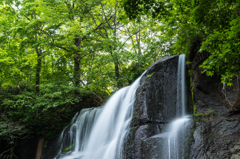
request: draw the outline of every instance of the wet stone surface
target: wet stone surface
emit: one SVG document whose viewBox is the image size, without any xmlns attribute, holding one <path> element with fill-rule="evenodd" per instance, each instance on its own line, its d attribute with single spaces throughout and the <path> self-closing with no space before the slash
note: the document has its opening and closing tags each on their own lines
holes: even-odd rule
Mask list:
<svg viewBox="0 0 240 159">
<path fill-rule="evenodd" d="M 136 99 L 134 105 L 133 116 L 131 124 L 131 130 L 129 134 L 126 138 L 124 143 L 123 152 L 123 159 L 160 159 L 160 150 L 162 146 L 162 138 L 152 138 L 155 134 L 163 133 L 164 129 L 169 122 L 176 118 L 177 87 L 178 56 L 171 56 L 159 60 L 151 65 L 147 71 L 142 77 L 140 81 L 140 85 L 136 92 Z M 191 88 L 187 87 L 187 93 L 190 98 L 190 89 Z M 189 79 L 187 77 L 187 85 L 190 86 Z M 188 112 L 193 110 L 192 108 L 188 108 Z M 188 99 L 187 101 L 187 105 L 190 105 Z"/>
<path fill-rule="evenodd" d="M 161 134 L 154 136 L 151 137 L 144 140 L 143 141 L 143 153 L 142 158 L 145 159 L 163 159 L 163 155 L 165 152 L 166 154 L 168 150 L 167 146 L 168 134 L 166 133 L 161 133 Z"/>
<path fill-rule="evenodd" d="M 240 138 L 240 99 L 239 86 L 240 80 L 239 75 L 233 78 L 233 86 L 229 87 L 221 83 L 221 77 L 216 75 L 209 77 L 198 67 L 207 57 L 207 53 L 203 53 L 201 54 L 196 54 L 193 59 L 191 68 L 192 74 L 192 81 L 194 96 L 194 100 L 197 111 L 197 113 L 202 115 L 202 118 L 195 123 L 195 127 L 193 129 L 193 139 L 191 145 L 191 153 L 190 158 L 197 159 L 240 159 L 240 148 L 239 144 Z M 210 116 L 210 110 L 212 113 Z"/>
</svg>

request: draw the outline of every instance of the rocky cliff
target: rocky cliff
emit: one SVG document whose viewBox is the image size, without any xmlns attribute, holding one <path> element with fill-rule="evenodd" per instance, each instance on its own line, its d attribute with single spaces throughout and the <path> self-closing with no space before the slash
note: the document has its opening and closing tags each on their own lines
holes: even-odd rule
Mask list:
<svg viewBox="0 0 240 159">
<path fill-rule="evenodd" d="M 240 159 L 240 84 L 240 76 L 233 77 L 233 86 L 227 86 L 221 83 L 221 77 L 216 75 L 211 77 L 206 76 L 205 71 L 198 66 L 209 56 L 207 53 L 197 53 L 191 56 L 191 63 L 188 67 L 189 71 L 191 74 L 191 83 L 187 80 L 188 89 L 187 94 L 189 98 L 188 101 L 188 111 L 191 115 L 193 104 L 195 108 L 195 112 L 194 119 L 191 126 L 191 132 L 188 138 L 189 147 L 185 150 L 190 150 L 187 154 L 186 158 L 197 159 Z M 124 159 L 160 159 L 164 158 L 162 152 L 166 146 L 163 141 L 166 140 L 166 132 L 164 132 L 164 128 L 168 122 L 174 118 L 176 113 L 176 94 L 177 70 L 178 56 L 173 56 L 159 60 L 151 66 L 141 80 L 141 86 L 138 88 L 134 108 L 134 113 L 131 125 L 131 130 L 126 140 L 124 148 Z M 193 97 L 193 103 L 191 103 L 191 97 Z M 192 90 L 190 94 L 190 84 Z M 154 136 L 159 133 L 161 135 Z"/>
<path fill-rule="evenodd" d="M 191 69 L 192 75 L 192 82 L 194 97 L 194 101 L 197 113 L 194 127 L 192 131 L 193 138 L 191 146 L 191 153 L 190 158 L 195 159 L 240 159 L 240 122 L 239 124 L 240 116 L 240 89 L 239 84 L 240 80 L 238 76 L 233 78 L 233 86 L 227 86 L 221 83 L 219 76 L 208 77 L 201 68 L 197 67 L 207 58 L 208 54 L 206 52 L 201 54 L 196 54 L 192 59 Z"/>
<path fill-rule="evenodd" d="M 177 88 L 178 56 L 172 56 L 161 59 L 150 66 L 145 75 L 141 77 L 140 85 L 136 93 L 136 99 L 134 105 L 133 116 L 131 124 L 131 129 L 124 146 L 124 159 L 158 159 L 162 158 L 161 151 L 164 151 L 162 147 L 167 146 L 163 144 L 166 137 L 166 133 L 164 133 L 164 127 L 171 121 L 176 117 Z M 187 93 L 189 98 L 187 101 L 188 109 L 188 113 L 192 114 L 192 109 L 190 88 L 188 86 Z M 187 77 L 187 85 L 190 86 L 189 79 Z"/>
</svg>

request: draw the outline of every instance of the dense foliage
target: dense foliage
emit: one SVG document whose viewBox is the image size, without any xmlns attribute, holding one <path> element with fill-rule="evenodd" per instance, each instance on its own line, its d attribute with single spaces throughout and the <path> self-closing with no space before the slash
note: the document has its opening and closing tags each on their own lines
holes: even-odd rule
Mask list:
<svg viewBox="0 0 240 159">
<path fill-rule="evenodd" d="M 17 139 L 28 138 L 31 136 L 44 136 L 48 139 L 54 137 L 59 134 L 60 130 L 69 122 L 74 114 L 83 108 L 99 106 L 114 92 L 121 87 L 129 85 L 152 63 L 162 57 L 168 55 L 164 48 L 164 41 L 159 31 L 160 23 L 145 16 L 141 17 L 141 23 L 136 20 L 131 21 L 127 18 L 124 10 L 121 6 L 121 2 L 116 0 L 107 1 L 91 0 L 4 0 L 0 2 L 0 120 L 0 139 L 6 139 L 10 145 L 15 145 Z"/>
<path fill-rule="evenodd" d="M 130 84 L 153 62 L 164 56 L 184 53 L 188 55 L 198 52 L 208 52 L 211 56 L 200 66 L 208 75 L 219 74 L 222 78 L 222 82 L 231 85 L 231 78 L 235 75 L 240 73 L 240 60 L 238 51 L 240 46 L 239 2 L 232 0 L 160 0 L 125 0 L 121 1 L 115 0 L 103 1 L 97 0 L 1 0 L 0 6 L 0 136 L 14 143 L 14 139 L 34 135 L 46 136 L 50 138 L 57 134 L 70 119 L 75 112 L 83 108 L 101 105 L 113 92 L 122 87 Z"/>
<path fill-rule="evenodd" d="M 188 55 L 193 52 L 208 52 L 210 55 L 207 60 L 203 62 L 201 66 L 208 75 L 219 74 L 222 78 L 222 83 L 232 84 L 231 81 L 232 77 L 240 73 L 240 56 L 239 52 L 240 46 L 240 27 L 239 23 L 240 19 L 239 14 L 240 2 L 235 0 L 180 0 L 182 1 L 176 0 L 124 0 L 123 5 L 128 15 L 132 19 L 140 19 L 141 15 L 146 15 L 158 19 L 162 25 L 162 29 L 161 30 L 168 42 L 173 44 L 168 48 L 175 54 L 184 53 Z"/>
</svg>

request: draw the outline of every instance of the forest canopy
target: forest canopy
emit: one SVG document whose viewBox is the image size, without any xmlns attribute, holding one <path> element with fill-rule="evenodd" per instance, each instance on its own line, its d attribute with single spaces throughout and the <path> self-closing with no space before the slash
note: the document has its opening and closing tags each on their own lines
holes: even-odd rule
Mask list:
<svg viewBox="0 0 240 159">
<path fill-rule="evenodd" d="M 11 135 L 17 138 L 19 134 L 11 134 L 8 125 L 14 123 L 25 125 L 28 130 L 34 127 L 39 130 L 31 133 L 53 138 L 71 118 L 76 111 L 83 108 L 101 105 L 113 93 L 118 89 L 130 84 L 154 62 L 161 57 L 185 53 L 189 57 L 191 53 L 206 52 L 210 55 L 200 66 L 209 76 L 216 74 L 221 75 L 222 82 L 231 85 L 231 78 L 240 73 L 240 62 L 239 49 L 240 44 L 239 1 L 225 0 L 139 0 L 9 0 L 1 0 L 0 5 L 0 122 L 0 136 L 7 136 Z M 46 125 L 51 128 L 46 129 Z"/>
<path fill-rule="evenodd" d="M 123 5 L 129 18 L 132 19 L 136 19 L 140 20 L 143 14 L 156 19 L 161 23 L 162 31 L 169 42 L 173 40 L 172 53 L 175 54 L 184 53 L 188 55 L 192 52 L 206 52 L 210 54 L 207 60 L 204 61 L 201 66 L 208 75 L 211 76 L 215 74 L 221 75 L 222 83 L 226 83 L 228 85 L 232 85 L 231 81 L 232 77 L 240 73 L 240 56 L 239 52 L 240 48 L 240 16 L 239 18 L 240 1 L 236 0 L 163 0 L 124 0 Z"/>
<path fill-rule="evenodd" d="M 23 134 L 9 129 L 9 125 L 19 124 L 24 125 L 26 129 L 35 131 L 31 133 L 47 137 L 47 138 L 54 137 L 72 117 L 76 112 L 83 108 L 96 106 L 100 106 L 113 93 L 118 89 L 124 86 L 131 84 L 149 65 L 160 58 L 170 54 L 167 49 L 166 41 L 162 38 L 163 34 L 159 31 L 161 26 L 158 20 L 150 19 L 146 16 L 141 16 L 141 22 L 128 19 L 120 1 L 116 0 L 104 1 L 92 0 L 4 0 L 0 2 L 0 119 L 0 136 L 6 136 L 6 138 L 13 140 Z M 21 126 L 20 132 L 25 132 Z"/>
</svg>

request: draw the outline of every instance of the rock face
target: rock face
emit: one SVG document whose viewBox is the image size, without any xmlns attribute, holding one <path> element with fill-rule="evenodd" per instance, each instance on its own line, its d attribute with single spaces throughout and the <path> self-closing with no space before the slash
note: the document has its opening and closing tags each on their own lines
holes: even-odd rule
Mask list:
<svg viewBox="0 0 240 159">
<path fill-rule="evenodd" d="M 167 133 L 162 133 L 159 135 L 150 137 L 142 141 L 143 145 L 142 150 L 142 158 L 145 159 L 158 159 L 163 158 L 162 155 L 163 153 L 168 151 L 167 149 L 166 142 L 168 138 Z"/>
<path fill-rule="evenodd" d="M 192 62 L 188 69 L 190 69 L 192 73 L 192 87 L 194 98 L 194 103 L 196 110 L 196 116 L 192 126 L 192 132 L 189 138 L 190 148 L 189 146 L 190 155 L 184 158 L 199 159 L 240 159 L 240 77 L 239 75 L 233 78 L 233 85 L 230 87 L 223 84 L 222 85 L 220 76 L 208 77 L 200 67 L 198 66 L 210 55 L 206 53 L 197 54 L 190 59 Z M 175 117 L 176 111 L 177 76 L 178 56 L 172 56 L 158 61 L 151 66 L 141 80 L 141 84 L 136 93 L 136 100 L 134 106 L 134 111 L 131 126 L 131 130 L 126 140 L 124 148 L 124 159 L 158 159 L 165 158 L 161 154 L 165 147 L 166 135 L 164 132 L 165 125 Z M 190 113 L 192 109 L 191 106 L 190 99 L 188 99 L 188 112 Z M 191 96 L 188 86 L 187 96 L 190 98 Z M 187 80 L 187 85 L 190 86 L 189 80 Z"/>
<path fill-rule="evenodd" d="M 160 159 L 160 149 L 162 149 L 162 141 L 167 137 L 163 135 L 152 137 L 157 134 L 163 133 L 165 125 L 175 118 L 176 118 L 177 87 L 178 57 L 179 56 L 173 56 L 164 58 L 152 64 L 140 81 L 140 85 L 136 93 L 136 99 L 134 105 L 133 116 L 131 124 L 131 129 L 124 146 L 124 159 Z M 188 93 L 191 93 L 189 87 L 187 87 Z M 187 112 L 191 112 L 191 107 L 189 107 Z M 189 99 L 187 105 L 190 105 L 190 101 Z M 189 78 L 187 81 L 189 86 Z M 190 94 L 187 96 L 191 97 Z"/>
<path fill-rule="evenodd" d="M 197 119 L 197 121 L 193 130 L 193 138 L 191 146 L 191 153 L 190 158 L 197 159 L 235 159 L 240 158 L 240 101 L 240 88 L 239 84 L 240 80 L 238 76 L 234 77 L 233 82 L 233 86 L 229 87 L 222 84 L 220 80 L 220 76 L 208 77 L 198 66 L 207 58 L 208 54 L 206 52 L 201 54 L 196 54 L 192 61 L 191 69 L 193 74 L 192 75 L 192 80 L 194 95 L 194 102 L 196 107 L 197 113 L 202 117 Z"/>
<path fill-rule="evenodd" d="M 155 122 L 162 123 L 171 120 L 175 117 L 176 113 L 175 107 L 171 107 L 176 105 L 176 97 L 177 89 L 176 84 L 177 80 L 177 76 L 178 56 L 174 56 L 162 59 L 153 64 L 147 71 L 145 75 L 141 78 L 140 82 L 140 86 L 137 90 L 136 94 L 136 98 L 134 106 L 134 115 L 132 121 L 132 126 L 142 125 L 148 122 Z"/>
</svg>

